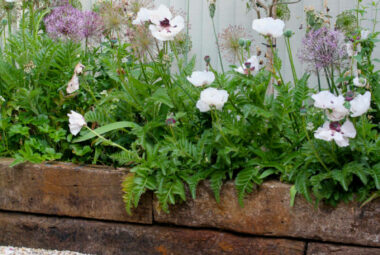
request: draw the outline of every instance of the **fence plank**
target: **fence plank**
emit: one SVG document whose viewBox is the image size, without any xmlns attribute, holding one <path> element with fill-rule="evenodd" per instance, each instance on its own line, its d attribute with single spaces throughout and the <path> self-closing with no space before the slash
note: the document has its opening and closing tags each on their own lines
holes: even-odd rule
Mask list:
<svg viewBox="0 0 380 255">
<path fill-rule="evenodd" d="M 214 67 L 219 67 L 217 51 L 207 4 L 207 0 L 155 0 L 155 5 L 165 4 L 186 12 L 187 1 L 190 1 L 190 19 L 191 27 L 190 34 L 192 38 L 193 45 L 191 54 L 197 55 L 197 67 L 200 69 L 204 68 L 203 57 L 206 55 L 210 55 L 213 61 Z M 220 33 L 229 25 L 241 25 L 251 32 L 256 43 L 259 44 L 262 40 L 258 34 L 252 31 L 251 27 L 252 21 L 256 16 L 254 12 L 247 12 L 245 2 L 245 0 L 217 0 L 217 9 L 215 17 L 217 32 Z M 292 13 L 291 18 L 286 24 L 287 28 L 292 30 L 296 33 L 292 40 L 293 52 L 295 56 L 301 45 L 305 30 L 299 30 L 300 23 L 305 25 L 305 20 L 304 7 L 314 6 L 316 10 L 323 10 L 323 0 L 302 0 L 300 3 L 289 6 Z M 345 10 L 351 9 L 355 7 L 356 1 L 338 0 L 329 0 L 328 4 L 331 16 L 335 16 Z M 286 79 L 290 79 L 290 66 L 288 62 L 285 47 L 282 39 L 279 39 L 278 46 L 280 57 L 284 60 L 283 69 Z M 96 0 L 81 0 L 85 9 L 89 9 Z M 376 16 L 373 8 L 369 8 L 365 19 L 372 19 Z M 299 73 L 306 68 L 297 60 L 296 67 Z M 364 20 L 363 23 L 368 29 L 372 28 L 372 23 L 368 20 Z M 373 0 L 364 0 L 362 4 L 369 5 Z M 375 51 L 376 58 L 380 58 L 380 51 Z M 376 31 L 380 31 L 380 24 L 377 24 Z M 228 66 L 224 59 L 224 66 Z"/>
</svg>

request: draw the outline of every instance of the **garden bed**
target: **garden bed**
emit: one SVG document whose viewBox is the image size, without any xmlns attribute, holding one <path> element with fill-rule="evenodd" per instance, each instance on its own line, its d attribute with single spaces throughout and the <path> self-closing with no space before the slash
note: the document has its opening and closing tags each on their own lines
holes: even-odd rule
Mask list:
<svg viewBox="0 0 380 255">
<path fill-rule="evenodd" d="M 145 195 L 131 217 L 125 212 L 120 185 L 127 170 L 123 169 L 116 170 L 104 167 L 88 167 L 64 163 L 42 164 L 25 164 L 10 168 L 11 159 L 1 159 L 0 167 L 0 244 L 38 248 L 61 249 L 100 254 L 323 254 L 380 254 L 380 199 L 376 200 L 361 208 L 357 203 L 341 204 L 336 208 L 321 205 L 316 209 L 301 197 L 297 197 L 294 207 L 290 207 L 289 185 L 274 181 L 266 182 L 245 199 L 245 208 L 239 207 L 233 183 L 227 182 L 223 187 L 220 204 L 217 204 L 207 183 L 202 183 L 198 188 L 196 201 L 188 198 L 186 202 L 170 208 L 170 215 L 162 211 L 150 192 Z"/>
</svg>

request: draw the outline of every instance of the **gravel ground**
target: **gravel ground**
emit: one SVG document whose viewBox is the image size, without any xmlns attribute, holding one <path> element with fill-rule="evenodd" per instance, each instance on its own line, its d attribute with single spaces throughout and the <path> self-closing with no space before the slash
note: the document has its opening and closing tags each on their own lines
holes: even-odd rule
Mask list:
<svg viewBox="0 0 380 255">
<path fill-rule="evenodd" d="M 0 255 L 84 255 L 86 254 L 69 251 L 59 251 L 54 250 L 34 249 L 21 247 L 1 246 L 0 247 Z"/>
</svg>

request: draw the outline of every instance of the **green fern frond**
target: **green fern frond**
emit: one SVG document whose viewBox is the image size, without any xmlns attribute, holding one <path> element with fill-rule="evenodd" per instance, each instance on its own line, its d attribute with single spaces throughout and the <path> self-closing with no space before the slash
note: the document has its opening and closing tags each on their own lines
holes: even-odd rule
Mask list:
<svg viewBox="0 0 380 255">
<path fill-rule="evenodd" d="M 124 192 L 123 197 L 123 202 L 124 200 L 126 210 L 129 215 L 133 215 L 132 214 L 131 210 L 133 206 L 134 193 L 133 193 L 135 174 L 133 173 L 129 173 L 125 178 L 123 182 L 122 183 L 122 191 Z"/>
</svg>

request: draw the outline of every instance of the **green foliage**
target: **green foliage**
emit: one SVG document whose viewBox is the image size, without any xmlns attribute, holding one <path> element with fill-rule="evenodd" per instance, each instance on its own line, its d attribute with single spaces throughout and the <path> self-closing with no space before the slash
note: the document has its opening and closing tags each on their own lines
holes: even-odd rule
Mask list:
<svg viewBox="0 0 380 255">
<path fill-rule="evenodd" d="M 336 20 L 335 27 L 339 30 L 344 32 L 347 34 L 351 34 L 355 32 L 357 23 L 356 22 L 356 17 L 354 11 L 351 10 L 347 10 L 338 15 Z"/>
<path fill-rule="evenodd" d="M 84 48 L 80 43 L 69 41 L 55 41 L 47 37 L 41 22 L 46 10 L 41 8 L 31 24 L 25 21 L 20 30 L 9 37 L 0 54 L 0 94 L 5 100 L 0 100 L 0 156 L 16 158 L 14 163 L 62 160 L 85 164 L 96 163 L 130 168 L 122 183 L 126 208 L 129 214 L 137 207 L 142 195 L 148 190 L 154 193 L 163 211 L 168 212 L 172 204 L 187 200 L 186 190 L 196 199 L 199 182 L 208 182 L 216 200 L 220 204 L 223 183 L 234 180 L 240 206 L 244 206 L 244 198 L 267 179 L 277 179 L 293 185 L 290 191 L 292 206 L 298 193 L 312 203 L 323 202 L 334 205 L 342 201 L 358 200 L 366 203 L 379 196 L 380 184 L 380 138 L 379 134 L 380 106 L 380 76 L 372 58 L 378 34 L 373 32 L 367 39 L 354 38 L 359 28 L 348 22 L 347 15 L 338 17 L 337 26 L 350 32 L 347 39 L 354 42 L 355 49 L 360 50 L 352 62 L 358 63 L 352 70 L 358 69 L 367 80 L 373 96 L 371 111 L 354 121 L 357 134 L 348 147 L 340 148 L 335 143 L 314 139 L 314 131 L 326 121 L 325 111 L 316 110 L 310 97 L 316 91 L 310 88 L 310 72 L 300 76 L 293 70 L 293 82 L 287 82 L 281 72 L 283 64 L 277 51 L 273 51 L 273 61 L 268 61 L 268 67 L 243 74 L 233 71 L 220 73 L 213 69 L 213 60 L 208 68 L 214 73 L 216 79 L 209 87 L 227 90 L 229 97 L 222 110 L 198 111 L 197 102 L 204 87 L 194 87 L 187 79 L 195 69 L 195 56 L 189 60 L 184 57 L 190 45 L 183 37 L 168 43 L 156 43 L 145 54 L 136 56 L 133 43 L 106 37 L 99 45 Z M 340 70 L 333 70 L 331 79 L 344 95 L 350 90 L 363 94 L 367 88 L 353 88 L 351 68 L 342 65 Z M 72 110 L 84 115 L 87 125 L 77 137 L 69 133 L 67 113 Z M 330 16 L 309 10 L 306 14 L 308 29 L 317 29 L 327 24 Z M 79 76 L 80 89 L 70 95 L 65 91 L 77 63 L 85 65 L 85 72 Z M 288 14 L 288 5 L 280 5 L 276 13 L 284 19 Z M 274 86 L 275 95 L 268 93 L 268 88 Z M 290 63 L 294 64 L 289 48 Z"/>
</svg>

